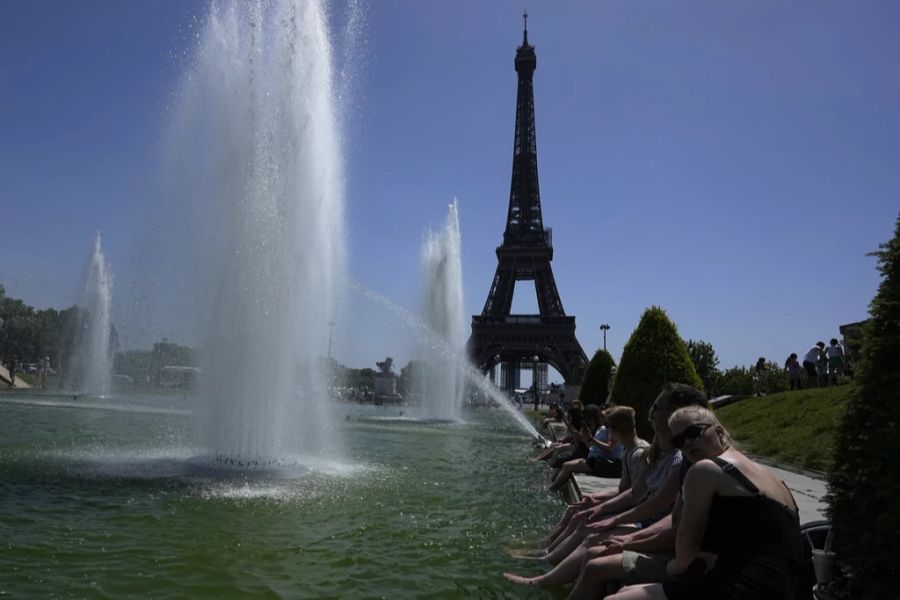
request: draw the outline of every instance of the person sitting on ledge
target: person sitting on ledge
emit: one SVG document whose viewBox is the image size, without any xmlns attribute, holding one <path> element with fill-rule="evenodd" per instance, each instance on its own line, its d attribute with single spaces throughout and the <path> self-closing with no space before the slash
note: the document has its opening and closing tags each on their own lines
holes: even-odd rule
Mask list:
<svg viewBox="0 0 900 600">
<path fill-rule="evenodd" d="M 556 490 L 562 487 L 573 473 L 589 473 L 602 477 L 621 477 L 622 471 L 623 446 L 616 435 L 612 433 L 605 425 L 602 411 L 598 406 L 593 404 L 586 407 L 584 413 L 589 428 L 588 431 L 594 431 L 589 440 L 585 440 L 589 445 L 588 455 L 582 459 L 575 459 L 564 463 L 552 483 L 550 489 Z"/>
<path fill-rule="evenodd" d="M 572 456 L 579 452 L 577 445 L 578 440 L 573 432 L 581 430 L 583 423 L 583 417 L 582 408 L 574 405 L 569 408 L 564 417 L 564 421 L 567 428 L 566 434 L 557 442 L 553 444 L 531 459 L 530 460 L 534 462 L 549 460 L 553 468 L 557 468 L 567 460 L 570 460 Z"/>
<path fill-rule="evenodd" d="M 555 401 L 553 401 L 549 404 L 548 409 L 547 416 L 542 419 L 540 425 L 540 429 L 550 434 L 550 427 L 552 423 L 560 423 L 563 419 L 563 414 L 559 404 Z"/>
<path fill-rule="evenodd" d="M 584 407 L 581 403 L 576 401 L 570 409 L 571 418 L 567 424 L 568 428 L 568 434 L 567 438 L 570 442 L 569 448 L 554 454 L 550 461 L 550 465 L 553 470 L 552 481 L 564 463 L 574 459 L 585 458 L 588 454 L 589 449 L 588 444 L 590 440 L 593 424 L 588 422 Z"/>
<path fill-rule="evenodd" d="M 710 411 L 695 406 L 677 410 L 670 418 L 673 445 L 682 448 L 687 458 L 694 463 L 686 476 L 683 493 L 684 506 L 677 533 L 675 558 L 667 564 L 667 573 L 674 581 L 625 587 L 612 597 L 616 600 L 641 600 L 727 598 L 733 600 L 791 600 L 811 597 L 804 584 L 802 540 L 797 506 L 788 488 L 767 468 L 754 462 L 733 447 L 727 432 Z"/>
</svg>

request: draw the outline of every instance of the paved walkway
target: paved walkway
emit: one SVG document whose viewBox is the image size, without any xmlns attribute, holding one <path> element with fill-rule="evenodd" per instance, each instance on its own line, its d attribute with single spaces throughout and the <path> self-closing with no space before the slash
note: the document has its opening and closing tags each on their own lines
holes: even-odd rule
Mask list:
<svg viewBox="0 0 900 600">
<path fill-rule="evenodd" d="M 9 382 L 10 376 L 8 371 L 5 366 L 0 365 L 0 385 L 6 386 Z M 15 384 L 17 389 L 29 389 L 31 386 L 28 384 L 17 375 Z"/>
</svg>

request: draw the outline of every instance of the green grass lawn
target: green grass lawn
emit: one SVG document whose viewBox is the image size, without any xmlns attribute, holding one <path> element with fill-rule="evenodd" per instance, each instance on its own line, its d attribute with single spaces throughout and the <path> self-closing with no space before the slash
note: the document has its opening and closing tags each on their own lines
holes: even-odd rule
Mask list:
<svg viewBox="0 0 900 600">
<path fill-rule="evenodd" d="M 750 398 L 717 410 L 716 414 L 742 450 L 801 467 L 827 472 L 831 464 L 834 437 L 845 410 L 852 385 L 843 385 L 838 387 L 811 389 L 780 393 L 758 398 Z"/>
</svg>

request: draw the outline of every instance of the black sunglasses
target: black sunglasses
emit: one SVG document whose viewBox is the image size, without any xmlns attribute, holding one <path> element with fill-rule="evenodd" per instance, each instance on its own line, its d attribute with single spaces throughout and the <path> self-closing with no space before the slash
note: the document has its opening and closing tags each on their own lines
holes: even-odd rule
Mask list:
<svg viewBox="0 0 900 600">
<path fill-rule="evenodd" d="M 671 441 L 672 446 L 677 449 L 682 449 L 687 441 L 695 440 L 702 436 L 703 434 L 708 428 L 714 425 L 710 423 L 703 423 L 699 424 L 693 424 L 687 427 L 679 434 L 672 436 Z"/>
</svg>

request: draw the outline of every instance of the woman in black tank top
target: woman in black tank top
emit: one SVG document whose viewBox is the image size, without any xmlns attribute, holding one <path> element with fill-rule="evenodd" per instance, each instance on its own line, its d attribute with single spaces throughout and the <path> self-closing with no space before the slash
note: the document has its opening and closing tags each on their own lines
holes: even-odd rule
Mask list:
<svg viewBox="0 0 900 600">
<path fill-rule="evenodd" d="M 672 583 L 630 586 L 609 597 L 618 600 L 648 600 L 652 599 L 687 600 L 809 600 L 812 591 L 805 587 L 801 538 L 798 513 L 790 492 L 764 467 L 755 463 L 733 448 L 727 433 L 711 412 L 703 408 L 690 407 L 674 412 L 669 422 L 673 433 L 672 442 L 694 465 L 687 474 L 683 490 L 684 505 L 677 535 L 676 556 L 668 565 L 669 574 L 676 578 Z"/>
</svg>

